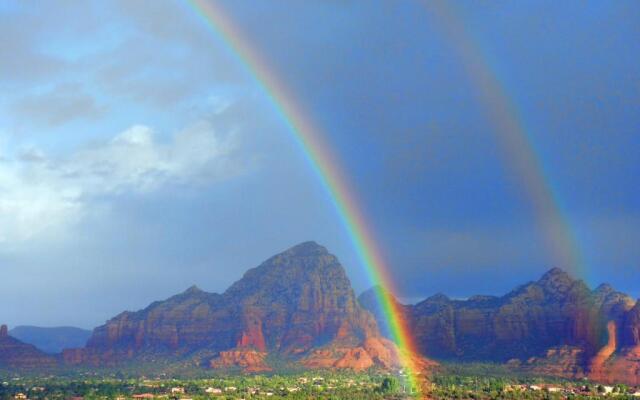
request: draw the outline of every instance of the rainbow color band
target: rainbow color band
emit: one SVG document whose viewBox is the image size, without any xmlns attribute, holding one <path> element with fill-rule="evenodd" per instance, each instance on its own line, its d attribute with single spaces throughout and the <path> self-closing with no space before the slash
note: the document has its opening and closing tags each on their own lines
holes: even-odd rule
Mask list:
<svg viewBox="0 0 640 400">
<path fill-rule="evenodd" d="M 389 275 L 389 269 L 380 253 L 371 229 L 367 225 L 354 195 L 350 190 L 343 173 L 340 169 L 329 148 L 322 140 L 323 135 L 302 109 L 284 83 L 250 44 L 243 34 L 215 1 L 197 0 L 188 0 L 188 4 L 207 26 L 212 33 L 219 37 L 226 43 L 260 88 L 286 124 L 295 141 L 305 156 L 311 168 L 327 192 L 372 283 L 390 290 L 394 287 L 393 282 Z M 390 332 L 399 349 L 400 360 L 406 371 L 407 382 L 412 391 L 419 391 L 416 378 L 420 371 L 414 364 L 412 355 L 417 354 L 415 346 L 402 314 L 388 292 L 377 290 L 377 296 L 380 307 L 384 314 Z"/>
</svg>

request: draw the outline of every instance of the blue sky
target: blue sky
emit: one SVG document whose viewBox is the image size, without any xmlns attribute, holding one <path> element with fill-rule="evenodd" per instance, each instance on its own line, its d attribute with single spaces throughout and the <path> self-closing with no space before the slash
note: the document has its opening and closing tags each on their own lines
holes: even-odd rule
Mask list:
<svg viewBox="0 0 640 400">
<path fill-rule="evenodd" d="M 273 108 L 229 48 L 181 2 L 48 2 L 40 4 L 7 1 L 0 3 L 0 35 L 11 39 L 0 42 L 0 267 L 2 271 L 0 320 L 12 324 L 94 326 L 125 309 L 133 310 L 197 284 L 205 290 L 221 291 L 260 261 L 298 242 L 315 239 L 341 258 L 358 293 L 370 285 L 331 204 Z M 477 88 L 447 31 L 439 28 L 438 14 L 421 2 L 253 1 L 236 0 L 222 3 L 234 21 L 289 86 L 331 143 L 389 260 L 401 298 L 415 301 L 440 291 L 459 298 L 478 293 L 501 294 L 555 266 L 520 177 L 507 161 Z M 638 275 L 640 271 L 639 129 L 640 125 L 640 6 L 635 2 L 555 2 L 479 3 L 459 2 L 450 9 L 500 83 L 528 132 L 551 188 L 584 260 L 580 276 L 593 286 L 604 281 L 639 297 Z"/>
</svg>

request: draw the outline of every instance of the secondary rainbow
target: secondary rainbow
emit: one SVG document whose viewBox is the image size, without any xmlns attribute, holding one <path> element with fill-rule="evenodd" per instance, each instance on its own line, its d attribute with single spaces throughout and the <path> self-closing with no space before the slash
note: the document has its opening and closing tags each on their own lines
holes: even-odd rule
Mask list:
<svg viewBox="0 0 640 400">
<path fill-rule="evenodd" d="M 581 276 L 585 274 L 585 263 L 570 224 L 564 214 L 561 200 L 544 168 L 543 158 L 536 149 L 532 135 L 512 98 L 490 62 L 490 52 L 483 51 L 482 47 L 467 30 L 466 25 L 454 8 L 454 4 L 445 0 L 422 1 L 422 3 L 431 17 L 429 20 L 444 33 L 445 38 L 457 54 L 479 96 L 494 127 L 493 132 L 508 165 L 520 182 L 535 215 L 535 220 L 544 236 L 545 245 L 554 265 L 568 270 Z"/>
<path fill-rule="evenodd" d="M 280 116 L 307 160 L 311 168 L 327 192 L 372 283 L 393 291 L 394 286 L 387 266 L 371 230 L 360 210 L 357 200 L 331 151 L 323 140 L 323 134 L 281 79 L 274 72 L 255 48 L 226 14 L 224 9 L 215 1 L 197 0 L 191 0 L 187 2 L 211 31 L 225 42 L 264 93 Z M 378 302 L 385 316 L 388 327 L 400 350 L 400 358 L 405 370 L 409 387 L 418 390 L 417 377 L 420 373 L 412 355 L 418 353 L 401 312 L 388 293 L 384 291 L 377 291 Z"/>
</svg>

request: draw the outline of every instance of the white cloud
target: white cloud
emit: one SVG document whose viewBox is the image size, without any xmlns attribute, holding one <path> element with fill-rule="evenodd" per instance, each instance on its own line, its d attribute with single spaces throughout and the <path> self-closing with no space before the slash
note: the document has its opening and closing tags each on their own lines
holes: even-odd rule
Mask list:
<svg viewBox="0 0 640 400">
<path fill-rule="evenodd" d="M 166 141 L 161 141 L 149 126 L 135 125 L 105 142 L 83 147 L 64 158 L 49 157 L 39 149 L 28 149 L 16 157 L 0 156 L 0 246 L 22 241 L 46 234 L 56 234 L 78 221 L 97 204 L 102 204 L 115 196 L 146 193 L 171 185 L 200 185 L 218 181 L 235 176 L 244 170 L 244 164 L 237 156 L 237 139 L 235 134 L 220 135 L 208 121 L 200 121 L 186 128 Z"/>
</svg>

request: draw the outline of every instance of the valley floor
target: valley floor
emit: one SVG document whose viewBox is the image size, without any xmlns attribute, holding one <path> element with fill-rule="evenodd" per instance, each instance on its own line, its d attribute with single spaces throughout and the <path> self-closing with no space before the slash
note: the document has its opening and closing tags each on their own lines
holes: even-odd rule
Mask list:
<svg viewBox="0 0 640 400">
<path fill-rule="evenodd" d="M 233 376 L 191 379 L 145 378 L 129 378 L 115 375 L 107 377 L 86 374 L 64 377 L 44 377 L 0 376 L 0 400 L 54 399 L 116 399 L 120 400 L 137 399 L 267 399 L 410 399 L 414 398 L 445 399 L 592 399 L 600 398 L 640 399 L 640 389 L 623 385 L 607 386 L 584 381 L 576 382 L 510 376 L 486 376 L 481 369 L 476 369 L 479 375 L 469 375 L 475 370 L 467 368 L 459 374 L 445 373 L 434 375 L 421 396 L 407 394 L 402 377 L 385 374 L 327 373 L 308 373 L 291 375 L 253 376 Z"/>
<path fill-rule="evenodd" d="M 103 378 L 88 375 L 63 378 L 45 378 L 13 377 L 5 378 L 0 387 L 0 400 L 54 399 L 120 399 L 247 399 L 251 398 L 290 399 L 402 399 L 410 397 L 403 394 L 401 379 L 390 375 L 364 374 L 301 374 L 299 375 L 247 376 L 218 377 L 209 379 L 131 379 L 111 377 Z"/>
</svg>

